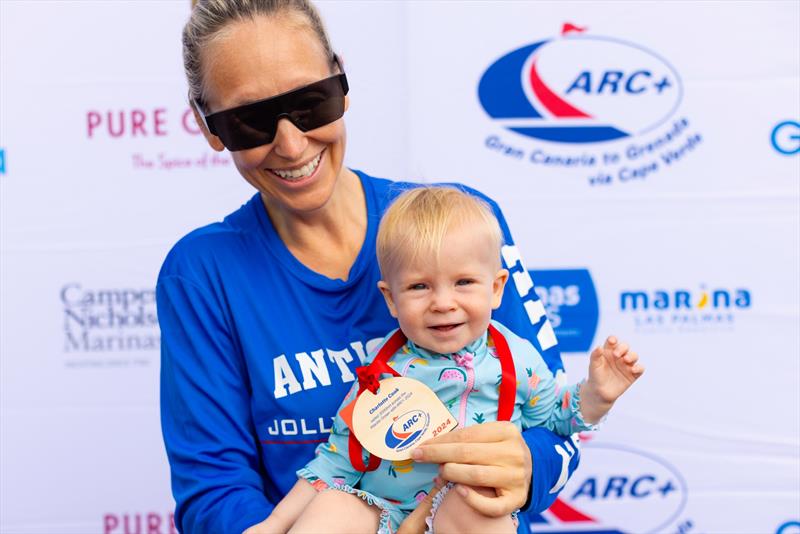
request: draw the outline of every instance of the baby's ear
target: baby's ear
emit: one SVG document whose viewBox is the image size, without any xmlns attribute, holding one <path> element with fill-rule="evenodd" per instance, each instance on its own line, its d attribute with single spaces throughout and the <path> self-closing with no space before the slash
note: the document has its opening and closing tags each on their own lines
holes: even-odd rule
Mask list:
<svg viewBox="0 0 800 534">
<path fill-rule="evenodd" d="M 377 283 L 377 285 L 383 296 L 385 300 L 390 313 L 392 317 L 397 318 L 397 313 L 394 300 L 389 285 L 384 281 L 382 280 Z"/>
<path fill-rule="evenodd" d="M 492 309 L 496 309 L 500 306 L 505 286 L 509 276 L 508 270 L 504 269 L 500 269 L 495 276 L 492 287 Z"/>
</svg>

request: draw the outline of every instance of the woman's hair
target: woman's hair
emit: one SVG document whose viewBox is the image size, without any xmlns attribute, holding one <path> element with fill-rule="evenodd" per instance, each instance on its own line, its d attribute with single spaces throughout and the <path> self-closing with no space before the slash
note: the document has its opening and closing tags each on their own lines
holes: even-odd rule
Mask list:
<svg viewBox="0 0 800 534">
<path fill-rule="evenodd" d="M 503 243 L 503 234 L 498 222 L 490 206 L 482 199 L 454 187 L 430 186 L 422 186 L 408 190 L 397 197 L 384 214 L 378 230 L 376 249 L 379 264 L 383 278 L 401 264 L 412 263 L 421 256 L 430 257 L 438 260 L 444 237 L 450 229 L 465 224 L 470 225 L 470 231 L 485 234 L 491 247 L 497 251 L 498 265 L 500 261 L 500 250 Z"/>
<path fill-rule="evenodd" d="M 308 26 L 318 38 L 330 63 L 332 73 L 336 62 L 334 53 L 322 21 L 316 9 L 309 0 L 197 0 L 182 33 L 184 66 L 189 86 L 189 98 L 205 109 L 203 71 L 201 63 L 202 51 L 209 42 L 213 40 L 231 23 L 254 18 L 258 16 L 299 15 L 303 17 Z"/>
</svg>

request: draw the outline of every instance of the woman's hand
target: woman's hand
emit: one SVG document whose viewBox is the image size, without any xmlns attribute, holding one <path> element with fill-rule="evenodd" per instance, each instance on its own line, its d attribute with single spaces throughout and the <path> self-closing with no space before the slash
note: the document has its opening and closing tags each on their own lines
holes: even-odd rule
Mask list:
<svg viewBox="0 0 800 534">
<path fill-rule="evenodd" d="M 511 513 L 524 505 L 527 501 L 532 471 L 532 464 L 530 452 L 519 430 L 511 422 L 491 422 L 459 429 L 425 442 L 413 452 L 413 459 L 419 462 L 440 463 L 440 478 L 457 483 L 453 491 L 459 491 L 470 506 L 487 516 L 496 517 Z M 497 497 L 490 497 L 481 495 L 467 486 L 495 488 Z"/>
</svg>

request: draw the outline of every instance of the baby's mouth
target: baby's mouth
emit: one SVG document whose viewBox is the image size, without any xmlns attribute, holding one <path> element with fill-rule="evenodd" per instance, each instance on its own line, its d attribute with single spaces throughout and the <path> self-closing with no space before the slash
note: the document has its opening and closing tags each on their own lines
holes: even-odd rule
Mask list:
<svg viewBox="0 0 800 534">
<path fill-rule="evenodd" d="M 440 332 L 445 332 L 450 331 L 462 325 L 464 323 L 449 323 L 451 324 L 446 324 L 430 326 L 429 328 L 431 328 Z"/>
</svg>

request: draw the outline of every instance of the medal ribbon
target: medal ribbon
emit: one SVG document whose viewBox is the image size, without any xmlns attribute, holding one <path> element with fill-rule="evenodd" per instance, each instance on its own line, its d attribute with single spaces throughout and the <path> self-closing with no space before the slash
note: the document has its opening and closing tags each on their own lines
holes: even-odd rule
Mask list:
<svg viewBox="0 0 800 534">
<path fill-rule="evenodd" d="M 398 377 L 402 376 L 388 365 L 388 360 L 404 345 L 407 340 L 406 336 L 398 329 L 381 348 L 373 361 L 370 365 L 355 368 L 359 383 L 358 397 L 366 389 L 377 395 L 381 373 L 391 374 Z M 381 459 L 371 454 L 369 456 L 368 465 L 364 465 L 361 444 L 351 430 L 349 435 L 348 450 L 351 463 L 356 470 L 363 472 L 374 471 L 380 465 Z"/>
<path fill-rule="evenodd" d="M 516 372 L 512 356 L 506 339 L 491 323 L 488 328 L 489 335 L 494 343 L 501 366 L 501 380 L 498 403 L 498 421 L 510 421 L 513 412 L 516 389 Z M 408 340 L 399 328 L 382 347 L 370 365 L 358 367 L 356 371 L 359 382 L 358 396 L 365 390 L 377 393 L 381 374 L 390 374 L 394 376 L 402 376 L 387 364 L 389 360 Z M 364 464 L 361 444 L 351 430 L 349 437 L 349 455 L 351 463 L 356 470 L 363 472 L 374 471 L 380 465 L 381 459 L 375 455 L 369 454 L 368 465 Z"/>
</svg>

